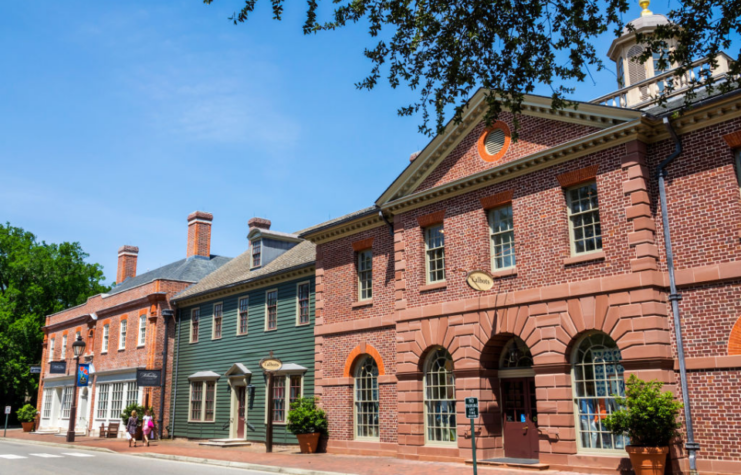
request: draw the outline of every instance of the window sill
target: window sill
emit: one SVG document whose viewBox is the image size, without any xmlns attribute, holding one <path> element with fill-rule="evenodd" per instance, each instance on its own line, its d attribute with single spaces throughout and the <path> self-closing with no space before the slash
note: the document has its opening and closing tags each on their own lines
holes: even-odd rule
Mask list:
<svg viewBox="0 0 741 475">
<path fill-rule="evenodd" d="M 243 333 L 238 333 L 240 332 L 236 333 L 236 336 L 246 336 L 250 333 L 247 332 Z"/>
<path fill-rule="evenodd" d="M 144 344 L 139 344 L 141 345 L 137 345 L 137 348 L 142 348 L 146 345 Z"/>
<path fill-rule="evenodd" d="M 126 350 L 125 346 L 124 348 L 118 348 L 118 350 L 119 352 L 124 351 Z"/>
<path fill-rule="evenodd" d="M 566 258 L 563 260 L 564 265 L 568 265 L 591 261 L 602 260 L 606 258 L 604 251 L 597 251 Z"/>
<path fill-rule="evenodd" d="M 498 278 L 512 276 L 516 276 L 517 274 L 517 270 L 516 265 L 512 267 L 503 269 L 492 272 L 491 275 L 494 278 Z"/>
<path fill-rule="evenodd" d="M 301 327 L 308 326 L 312 323 L 311 322 L 308 322 L 304 323 L 298 323 L 297 322 L 296 327 Z"/>
<path fill-rule="evenodd" d="M 419 291 L 422 292 L 440 289 L 443 289 L 447 287 L 447 281 L 444 281 L 440 282 L 423 285 L 419 287 Z"/>
<path fill-rule="evenodd" d="M 107 349 L 106 351 L 101 351 L 101 355 L 104 355 L 108 353 Z"/>
<path fill-rule="evenodd" d="M 212 341 L 216 340 L 220 340 L 223 338 L 221 337 L 212 337 L 211 341 L 212 339 Z"/>
<path fill-rule="evenodd" d="M 363 300 L 352 303 L 351 308 L 359 308 L 373 305 L 373 299 L 371 298 L 372 299 Z"/>
<path fill-rule="evenodd" d="M 263 331 L 268 332 L 273 332 L 279 330 L 276 328 L 269 329 L 267 328 Z"/>
</svg>

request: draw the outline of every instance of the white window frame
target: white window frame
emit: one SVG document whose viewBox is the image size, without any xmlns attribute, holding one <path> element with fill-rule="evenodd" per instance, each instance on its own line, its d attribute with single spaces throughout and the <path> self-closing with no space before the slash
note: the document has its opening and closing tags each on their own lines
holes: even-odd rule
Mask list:
<svg viewBox="0 0 741 475">
<path fill-rule="evenodd" d="M 424 428 L 425 445 L 438 446 L 457 447 L 459 439 L 458 424 L 457 407 L 451 412 L 456 418 L 456 434 L 455 441 L 440 441 L 430 440 L 428 434 L 428 402 L 432 402 L 428 398 L 427 392 L 428 382 L 428 374 L 430 371 L 430 366 L 435 358 L 435 355 L 439 349 L 448 350 L 440 347 L 436 347 L 431 350 L 425 362 L 423 377 L 423 402 L 424 414 L 423 412 L 424 421 L 423 430 Z M 455 406 L 457 405 L 455 386 L 455 370 L 453 367 L 453 399 L 446 399 L 446 401 L 452 401 Z M 441 399 L 435 399 L 432 401 L 443 400 Z"/>
<path fill-rule="evenodd" d="M 68 341 L 68 336 L 67 334 L 63 334 L 62 339 L 61 352 L 60 359 L 62 360 L 66 359 L 66 349 Z"/>
<path fill-rule="evenodd" d="M 291 388 L 290 383 L 291 377 L 296 376 L 300 377 L 301 382 L 299 398 L 304 396 L 304 392 L 305 372 L 290 372 L 288 373 L 282 373 L 273 376 L 274 382 L 279 378 L 284 379 L 285 389 L 285 397 L 284 399 L 285 409 L 284 413 L 285 417 L 283 421 L 273 421 L 273 425 L 286 425 L 291 402 L 290 399 L 290 390 Z M 264 421 L 267 425 L 268 417 L 268 405 L 266 402 L 265 407 L 265 416 Z M 266 379 L 265 386 L 266 400 L 267 402 L 268 383 Z"/>
<path fill-rule="evenodd" d="M 51 412 L 53 396 L 54 389 L 44 389 L 43 394 L 42 416 L 40 417 L 43 419 L 51 419 Z"/>
<path fill-rule="evenodd" d="M 249 296 L 247 296 L 238 298 L 237 304 L 237 335 L 247 335 L 249 332 Z M 242 314 L 246 314 L 246 331 L 242 332 L 241 327 Z M 246 309 L 244 312 L 242 309 L 242 302 L 246 301 Z"/>
<path fill-rule="evenodd" d="M 591 180 L 568 188 L 565 191 L 566 195 L 567 209 L 569 228 L 569 236 L 571 252 L 571 257 L 586 255 L 603 251 L 604 244 L 603 239 L 604 235 L 601 231 L 601 220 L 599 204 L 599 192 L 597 188 L 596 180 Z M 577 252 L 576 247 L 576 233 L 573 221 L 575 217 L 595 213 L 599 220 L 600 230 L 600 235 L 594 234 L 595 244 L 595 249 Z M 597 207 L 577 213 L 572 213 L 572 204 L 571 191 L 594 185 L 595 191 L 597 195 Z M 598 236 L 600 239 L 600 248 L 596 245 Z M 587 241 L 583 235 L 581 240 Z"/>
<path fill-rule="evenodd" d="M 48 361 L 53 361 L 54 359 L 55 345 L 55 337 L 51 337 L 49 341 L 49 350 Z"/>
<path fill-rule="evenodd" d="M 357 253 L 357 266 L 358 288 L 358 301 L 363 301 L 372 300 L 373 296 L 373 253 L 371 248 L 362 250 Z M 363 282 L 368 280 L 369 284 L 368 289 L 363 289 Z M 366 290 L 366 296 L 362 293 Z M 367 268 L 363 266 L 369 264 Z"/>
<path fill-rule="evenodd" d="M 380 441 L 380 431 L 381 427 L 380 420 L 380 386 L 378 382 L 378 362 L 370 355 L 366 354 L 359 360 L 354 372 L 353 377 L 353 430 L 354 440 L 369 441 Z M 377 404 L 378 430 L 378 436 L 364 436 L 358 435 L 360 427 L 358 418 L 359 406 L 364 403 Z M 360 374 L 364 367 L 367 359 L 374 360 L 376 372 L 375 379 L 375 393 L 378 399 L 358 400 L 358 396 L 359 390 L 370 391 L 372 395 L 374 390 L 372 383 L 374 378 Z M 371 380 L 371 388 L 359 388 L 358 383 L 365 380 Z"/>
<path fill-rule="evenodd" d="M 262 257 L 263 251 L 262 239 L 256 239 L 251 242 L 250 257 L 251 269 L 262 267 L 263 261 Z M 255 252 L 255 244 L 258 244 L 259 248 L 259 263 L 255 264 L 254 260 Z"/>
<path fill-rule="evenodd" d="M 119 343 L 118 350 L 124 350 L 126 346 L 126 336 L 127 332 L 128 320 L 126 319 L 121 319 L 119 326 Z"/>
<path fill-rule="evenodd" d="M 224 319 L 223 302 L 218 302 L 213 304 L 212 309 L 212 330 L 211 339 L 214 340 L 223 338 L 224 328 Z M 217 309 L 219 310 L 220 326 L 220 334 L 217 338 L 216 333 L 216 329 Z"/>
<path fill-rule="evenodd" d="M 276 288 L 274 289 L 270 289 L 265 292 L 265 321 L 264 323 L 265 327 L 265 331 L 277 331 L 278 327 L 278 306 L 279 308 L 278 289 Z M 269 304 L 268 306 L 269 301 L 268 297 L 271 292 L 275 292 L 276 296 L 275 302 L 276 312 L 276 321 L 275 328 L 269 328 Z"/>
<path fill-rule="evenodd" d="M 145 346 L 146 341 L 147 323 L 147 313 L 139 315 L 138 341 L 137 347 L 141 347 Z"/>
<path fill-rule="evenodd" d="M 191 309 L 191 315 L 189 333 L 189 343 L 198 343 L 200 334 L 200 308 Z M 194 320 L 198 322 L 196 328 L 195 339 L 193 339 L 194 334 L 193 331 L 193 324 Z"/>
<path fill-rule="evenodd" d="M 110 391 L 110 383 L 102 383 L 97 385 L 96 392 L 96 405 L 94 414 L 96 420 L 107 420 L 108 418 Z M 102 410 L 103 417 L 100 416 Z"/>
<path fill-rule="evenodd" d="M 296 284 L 296 326 L 301 326 L 310 325 L 311 321 L 311 288 L 310 281 L 305 281 Z M 303 324 L 300 320 L 300 314 L 301 310 L 300 303 L 300 288 L 304 285 L 308 286 L 307 301 L 307 313 L 308 321 Z"/>
<path fill-rule="evenodd" d="M 61 401 L 60 408 L 60 418 L 62 419 L 69 420 L 71 413 L 71 408 L 74 390 L 74 386 L 64 386 L 63 388 Z"/>
<path fill-rule="evenodd" d="M 197 423 L 215 424 L 217 419 L 218 395 L 218 381 L 213 379 L 199 379 L 189 381 L 188 391 L 189 389 L 188 400 L 188 422 Z M 192 389 L 194 385 L 201 385 L 201 396 L 200 419 L 192 419 L 192 397 L 193 393 Z M 207 383 L 214 383 L 213 415 L 213 420 L 207 421 L 205 419 L 206 409 Z"/>
<path fill-rule="evenodd" d="M 126 407 L 130 405 L 132 400 L 129 397 L 133 385 L 137 405 L 142 403 L 142 388 L 139 388 L 135 380 L 117 380 L 115 381 L 107 381 L 100 383 L 96 383 L 95 394 L 95 406 L 92 413 L 94 420 L 99 422 L 106 421 L 121 421 L 120 415 Z M 120 407 L 118 411 L 114 410 L 113 392 L 118 384 L 121 392 Z M 101 411 L 103 412 L 103 417 L 99 416 Z M 101 403 L 105 404 L 101 408 Z"/>
<path fill-rule="evenodd" d="M 488 211 L 488 215 L 490 239 L 491 263 L 491 267 L 493 271 L 509 269 L 516 267 L 516 247 L 514 231 L 514 220 L 512 203 L 509 203 L 492 209 Z M 511 264 L 498 266 L 497 246 L 504 247 L 504 244 L 496 244 L 497 238 L 502 238 L 507 235 L 511 235 Z M 498 217 L 500 222 L 502 221 L 500 217 L 503 210 L 508 210 L 511 223 L 511 227 L 504 230 L 494 228 Z M 504 264 L 504 256 L 502 259 L 502 264 Z"/>
<path fill-rule="evenodd" d="M 440 223 L 424 228 L 425 256 L 425 280 L 427 284 L 432 284 L 446 282 L 445 261 L 445 244 L 444 227 L 443 223 Z M 431 253 L 437 251 L 438 249 L 442 249 L 442 279 L 438 279 L 432 280 L 430 273 Z M 430 248 L 431 235 L 432 231 L 440 228 L 442 239 L 442 245 L 434 248 Z"/>
<path fill-rule="evenodd" d="M 101 353 L 107 353 L 109 348 L 109 324 L 105 324 L 103 327 L 103 331 L 102 346 Z"/>
</svg>

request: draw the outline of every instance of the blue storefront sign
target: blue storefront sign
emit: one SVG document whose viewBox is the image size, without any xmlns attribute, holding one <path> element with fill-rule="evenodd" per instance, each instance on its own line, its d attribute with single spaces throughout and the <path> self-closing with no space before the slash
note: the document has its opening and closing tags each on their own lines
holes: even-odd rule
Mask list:
<svg viewBox="0 0 741 475">
<path fill-rule="evenodd" d="M 90 376 L 90 371 L 89 364 L 79 364 L 77 374 L 77 387 L 87 387 L 89 382 Z"/>
</svg>

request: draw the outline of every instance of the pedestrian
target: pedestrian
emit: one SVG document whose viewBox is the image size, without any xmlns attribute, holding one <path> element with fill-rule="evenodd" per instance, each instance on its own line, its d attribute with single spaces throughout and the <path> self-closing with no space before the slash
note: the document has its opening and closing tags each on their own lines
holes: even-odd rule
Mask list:
<svg viewBox="0 0 741 475">
<path fill-rule="evenodd" d="M 129 442 L 129 448 L 133 439 L 134 442 L 134 447 L 136 447 L 136 442 L 135 437 L 138 424 L 138 419 L 136 410 L 132 410 L 131 415 L 128 420 L 126 428 L 126 435 Z"/>
<path fill-rule="evenodd" d="M 145 414 L 143 418 L 143 437 L 147 447 L 149 446 L 149 437 L 154 427 L 153 419 L 149 409 L 145 409 Z"/>
</svg>

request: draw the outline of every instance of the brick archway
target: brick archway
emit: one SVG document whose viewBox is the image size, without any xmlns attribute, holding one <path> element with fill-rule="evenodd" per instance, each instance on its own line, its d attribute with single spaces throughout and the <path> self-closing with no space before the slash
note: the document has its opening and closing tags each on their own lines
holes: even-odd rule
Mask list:
<svg viewBox="0 0 741 475">
<path fill-rule="evenodd" d="M 353 377 L 353 367 L 356 360 L 360 355 L 366 354 L 374 358 L 378 368 L 379 376 L 385 375 L 385 369 L 383 360 L 380 354 L 372 345 L 366 343 L 362 343 L 357 346 L 351 351 L 346 360 L 343 372 L 343 377 Z"/>
<path fill-rule="evenodd" d="M 728 355 L 741 355 L 741 317 L 738 318 L 732 329 L 729 337 L 728 350 Z"/>
</svg>

